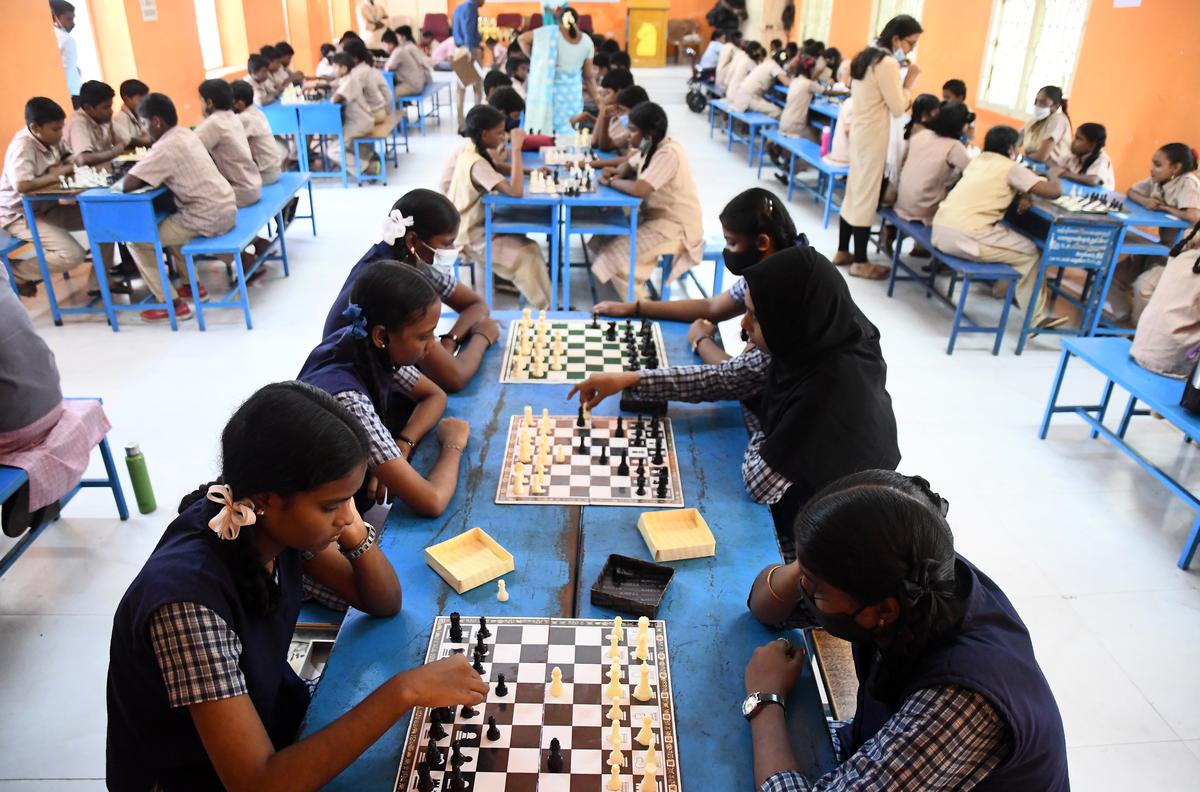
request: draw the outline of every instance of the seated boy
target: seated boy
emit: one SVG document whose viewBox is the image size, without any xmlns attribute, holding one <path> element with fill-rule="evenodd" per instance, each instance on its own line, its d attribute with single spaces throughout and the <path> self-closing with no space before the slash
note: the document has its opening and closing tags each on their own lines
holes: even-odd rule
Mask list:
<svg viewBox="0 0 1200 792">
<path fill-rule="evenodd" d="M 46 97 L 34 97 L 27 102 L 24 109 L 25 126 L 15 134 L 7 149 L 0 178 L 0 227 L 16 238 L 31 243 L 32 237 L 24 210 L 22 195 L 58 185 L 60 177 L 72 175 L 75 167 L 68 159 L 62 143 L 65 113 L 57 103 Z M 69 233 L 83 228 L 78 206 L 38 200 L 34 205 L 37 228 L 46 265 L 51 275 L 76 268 L 85 258 L 85 250 Z M 23 296 L 34 296 L 42 273 L 36 256 L 13 262 L 12 272 L 18 292 Z M 94 271 L 89 278 L 89 287 L 94 289 L 95 277 Z"/>
<path fill-rule="evenodd" d="M 246 79 L 254 91 L 254 104 L 261 106 L 270 104 L 278 100 L 282 90 L 275 83 L 271 76 L 270 61 L 261 55 L 253 55 L 248 58 Z"/>
<path fill-rule="evenodd" d="M 241 124 L 247 140 L 253 161 L 258 170 L 263 185 L 273 184 L 279 180 L 282 165 L 287 150 L 276 140 L 271 131 L 270 125 L 265 115 L 253 102 L 253 89 L 245 80 L 237 80 L 230 84 L 232 99 L 232 109 Z"/>
<path fill-rule="evenodd" d="M 139 80 L 131 79 L 121 83 L 119 92 L 122 104 L 120 109 L 113 117 L 112 122 L 114 141 L 126 149 L 136 147 L 148 147 L 152 141 L 137 113 L 138 106 L 149 90 L 148 86 Z"/>
<path fill-rule="evenodd" d="M 1067 319 L 1044 314 L 1045 288 L 1035 297 L 1033 292 L 1040 256 L 1038 249 L 1030 239 L 1000 222 L 1014 198 L 1020 198 L 1019 211 L 1027 209 L 1032 195 L 1053 199 L 1061 195 L 1061 186 L 1053 172 L 1042 178 L 1019 162 L 1018 131 L 1010 127 L 999 125 L 989 130 L 985 138 L 983 152 L 966 167 L 960 180 L 943 201 L 933 219 L 932 238 L 935 247 L 948 254 L 982 262 L 1000 262 L 1008 264 L 1020 273 L 1015 298 L 1025 310 L 1033 312 L 1031 326 L 1041 328 L 1056 327 Z"/>
<path fill-rule="evenodd" d="M 79 109 L 73 112 L 65 124 L 63 145 L 70 152 L 72 160 L 76 165 L 98 166 L 108 163 L 121 153 L 124 147 L 115 143 L 112 125 L 114 90 L 103 82 L 89 80 L 81 85 L 79 97 Z"/>
<path fill-rule="evenodd" d="M 237 207 L 233 189 L 217 168 L 199 136 L 192 130 L 179 126 L 175 107 L 166 95 L 150 92 L 141 103 L 138 110 L 154 143 L 148 154 L 133 166 L 122 182 L 122 189 L 127 192 L 146 187 L 166 186 L 173 194 L 177 211 L 163 219 L 158 228 L 160 244 L 164 249 L 171 248 L 175 262 L 184 262 L 180 247 L 198 236 L 214 236 L 226 233 L 236 224 Z M 177 319 L 191 318 L 191 308 L 179 296 L 191 298 L 190 286 L 183 286 L 178 291 L 160 277 L 153 243 L 135 243 L 128 245 L 147 288 L 159 302 L 166 302 L 164 288 L 169 289 Z M 148 322 L 166 321 L 169 315 L 165 309 L 151 309 L 140 312 L 142 320 Z"/>
</svg>

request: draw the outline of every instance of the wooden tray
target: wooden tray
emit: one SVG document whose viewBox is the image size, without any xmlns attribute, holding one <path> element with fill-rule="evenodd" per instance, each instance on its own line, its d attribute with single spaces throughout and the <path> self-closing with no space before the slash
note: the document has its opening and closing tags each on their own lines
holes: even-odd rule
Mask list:
<svg viewBox="0 0 1200 792">
<path fill-rule="evenodd" d="M 462 593 L 514 570 L 515 566 L 514 557 L 480 528 L 476 527 L 448 540 L 427 548 L 425 552 L 426 562 L 458 593 Z"/>
<path fill-rule="evenodd" d="M 638 522 L 638 528 L 654 560 L 658 562 L 713 556 L 716 552 L 715 538 L 704 519 L 695 508 L 642 513 Z"/>
</svg>

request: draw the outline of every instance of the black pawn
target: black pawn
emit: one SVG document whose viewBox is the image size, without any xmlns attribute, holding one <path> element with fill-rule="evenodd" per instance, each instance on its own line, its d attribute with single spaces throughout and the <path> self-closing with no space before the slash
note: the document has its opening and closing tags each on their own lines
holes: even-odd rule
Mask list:
<svg viewBox="0 0 1200 792">
<path fill-rule="evenodd" d="M 630 471 L 627 462 L 627 452 L 626 454 L 622 454 L 620 462 L 617 468 L 617 476 L 628 476 Z"/>
<path fill-rule="evenodd" d="M 638 478 L 644 481 L 646 473 L 645 466 L 645 458 L 639 458 L 638 463 L 637 474 Z"/>
<path fill-rule="evenodd" d="M 474 659 L 473 668 L 477 674 L 484 675 L 485 670 L 482 664 L 483 655 L 478 652 L 474 652 Z"/>
<path fill-rule="evenodd" d="M 462 775 L 461 769 L 455 767 L 451 773 L 447 789 L 452 790 L 465 790 L 467 786 L 466 782 Z"/>
<path fill-rule="evenodd" d="M 452 766 L 456 771 L 464 764 L 471 761 L 471 758 L 466 756 L 462 751 L 460 741 L 456 741 L 453 745 L 450 760 Z"/>
<path fill-rule="evenodd" d="M 601 449 L 599 457 L 597 461 L 599 465 L 606 465 L 610 462 L 607 453 L 607 446 L 601 446 Z"/>
<path fill-rule="evenodd" d="M 432 719 L 429 733 L 431 740 L 439 740 L 444 739 L 447 735 L 447 733 L 438 719 Z"/>
<path fill-rule="evenodd" d="M 648 318 L 643 318 L 639 329 L 639 333 L 644 337 L 649 337 L 651 334 L 651 326 Z"/>
<path fill-rule="evenodd" d="M 597 315 L 594 311 L 592 314 L 592 320 L 589 326 L 590 329 L 599 329 L 599 324 L 597 320 Z"/>
<path fill-rule="evenodd" d="M 613 320 L 607 323 L 607 328 L 605 332 L 605 338 L 609 341 L 616 341 L 616 324 Z"/>
<path fill-rule="evenodd" d="M 477 640 L 475 648 L 475 653 L 481 656 L 486 656 L 488 652 L 488 648 L 484 642 L 485 637 L 482 631 L 477 633 Z"/>
<path fill-rule="evenodd" d="M 586 442 L 586 436 L 580 433 L 579 437 L 579 441 L 578 450 L 581 455 L 588 455 L 588 448 Z"/>
<path fill-rule="evenodd" d="M 492 634 L 487 626 L 486 618 L 481 616 L 479 622 L 478 633 L 484 638 L 490 637 Z"/>
<path fill-rule="evenodd" d="M 619 438 L 625 438 L 625 433 L 622 416 L 617 416 L 616 426 L 614 432 L 614 437 Z"/>
<path fill-rule="evenodd" d="M 488 727 L 486 733 L 486 738 L 490 741 L 496 741 L 501 738 L 501 734 L 497 726 L 495 716 L 489 716 L 487 720 Z"/>
<path fill-rule="evenodd" d="M 562 757 L 560 742 L 558 738 L 552 738 L 550 745 L 550 752 L 547 758 L 547 768 L 549 772 L 556 773 L 562 772 L 564 768 L 563 755 Z"/>
<path fill-rule="evenodd" d="M 469 705 L 463 705 L 460 711 L 461 718 L 467 719 L 474 718 L 479 712 Z"/>
<path fill-rule="evenodd" d="M 434 783 L 430 775 L 430 770 L 428 764 L 424 761 L 417 763 L 417 784 L 416 786 L 417 792 L 433 792 L 434 788 Z"/>
<path fill-rule="evenodd" d="M 442 770 L 445 766 L 445 756 L 441 750 L 431 738 L 426 755 L 426 762 L 429 768 L 435 770 Z"/>
<path fill-rule="evenodd" d="M 627 318 L 624 324 L 624 329 L 626 337 L 632 337 L 633 333 L 632 324 L 631 320 Z"/>
<path fill-rule="evenodd" d="M 665 474 L 666 468 L 661 468 L 657 484 L 657 498 L 664 501 L 667 497 L 667 488 L 668 484 L 666 475 Z"/>
<path fill-rule="evenodd" d="M 646 494 L 646 488 L 645 486 L 646 482 L 644 474 L 639 473 L 636 480 L 636 495 L 643 496 Z"/>
<path fill-rule="evenodd" d="M 503 697 L 507 695 L 508 691 L 504 674 L 499 674 L 496 689 L 495 691 L 497 696 Z"/>
<path fill-rule="evenodd" d="M 453 642 L 461 642 L 463 638 L 461 624 L 461 615 L 457 612 L 452 612 L 450 616 L 450 640 Z"/>
<path fill-rule="evenodd" d="M 576 426 L 581 428 L 585 426 L 585 422 L 584 418 L 582 401 L 578 408 L 576 423 Z"/>
<path fill-rule="evenodd" d="M 663 446 L 662 437 L 660 436 L 656 438 L 655 451 L 652 460 L 653 464 L 658 465 L 663 465 Z"/>
</svg>

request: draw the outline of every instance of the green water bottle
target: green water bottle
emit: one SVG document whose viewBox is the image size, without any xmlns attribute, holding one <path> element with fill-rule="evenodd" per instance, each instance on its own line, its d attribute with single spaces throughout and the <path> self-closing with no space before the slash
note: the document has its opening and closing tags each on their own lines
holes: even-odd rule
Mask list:
<svg viewBox="0 0 1200 792">
<path fill-rule="evenodd" d="M 126 446 L 126 462 L 139 511 L 145 515 L 154 512 L 157 506 L 145 459 L 138 444 L 132 443 Z"/>
</svg>

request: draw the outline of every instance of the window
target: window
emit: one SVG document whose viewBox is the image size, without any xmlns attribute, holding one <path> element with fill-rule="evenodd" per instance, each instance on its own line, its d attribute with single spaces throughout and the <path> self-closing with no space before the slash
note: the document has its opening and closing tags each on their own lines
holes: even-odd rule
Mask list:
<svg viewBox="0 0 1200 792">
<path fill-rule="evenodd" d="M 77 59 L 83 81 L 94 80 L 105 81 L 101 67 L 94 30 L 90 14 L 89 4 L 85 2 L 76 2 L 75 7 L 75 26 L 71 34 L 75 40 L 77 49 Z"/>
<path fill-rule="evenodd" d="M 201 48 L 203 65 L 206 72 L 220 69 L 225 66 L 217 18 L 215 0 L 194 0 L 194 4 L 197 22 L 198 34 Z"/>
<path fill-rule="evenodd" d="M 1044 85 L 1058 85 L 1069 95 L 1091 0 L 995 0 L 981 82 L 981 105 L 1008 115 L 1020 117 L 1031 113 L 1037 91 Z"/>
<path fill-rule="evenodd" d="M 868 32 L 868 39 L 873 40 L 887 23 L 896 16 L 903 14 L 910 15 L 919 21 L 923 10 L 923 0 L 875 0 L 870 30 Z"/>
<path fill-rule="evenodd" d="M 799 34 L 799 40 L 815 39 L 829 44 L 828 40 L 831 24 L 833 0 L 805 0 L 802 7 Z"/>
</svg>

